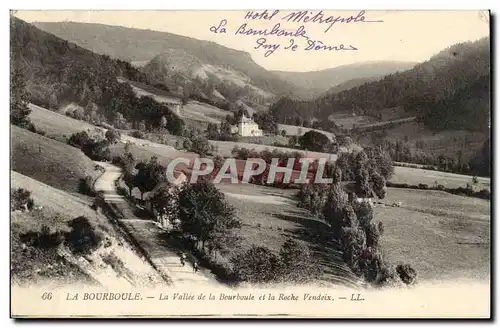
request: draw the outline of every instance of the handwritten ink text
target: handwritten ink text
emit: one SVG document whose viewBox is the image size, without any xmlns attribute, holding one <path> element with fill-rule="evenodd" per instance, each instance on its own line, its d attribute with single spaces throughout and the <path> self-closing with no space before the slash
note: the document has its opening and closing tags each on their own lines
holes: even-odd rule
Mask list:
<svg viewBox="0 0 500 328">
<path fill-rule="evenodd" d="M 309 22 L 323 24 L 329 24 L 329 25 L 324 32 L 328 32 L 334 24 L 339 23 L 356 23 L 363 22 L 361 23 L 376 22 L 384 22 L 380 20 L 366 20 L 365 14 L 364 10 L 360 11 L 356 16 L 343 17 L 339 16 L 327 16 L 321 11 L 317 12 L 314 16 L 314 12 L 305 10 L 303 11 L 296 11 L 284 16 L 281 20 L 287 20 L 288 22 L 305 23 Z"/>
<path fill-rule="evenodd" d="M 320 50 L 327 51 L 354 51 L 358 50 L 357 48 L 351 45 L 346 46 L 343 44 L 336 45 L 334 46 L 329 46 L 322 43 L 324 42 L 317 40 L 309 40 L 307 41 L 308 45 L 304 50 L 308 51 L 312 50 L 316 51 Z"/>
<path fill-rule="evenodd" d="M 214 33 L 226 33 L 226 29 L 223 27 L 227 25 L 227 21 L 226 19 L 222 19 L 218 26 L 214 26 L 210 27 L 210 31 Z"/>
<path fill-rule="evenodd" d="M 259 12 L 250 11 L 249 10 L 245 16 L 245 19 L 250 19 L 255 20 L 259 19 L 268 20 L 272 20 L 275 15 L 279 13 L 279 10 L 274 10 L 272 14 L 268 14 L 270 13 L 266 10 L 262 11 L 264 12 L 259 13 Z"/>
<path fill-rule="evenodd" d="M 253 48 L 255 49 L 259 49 L 261 48 L 265 50 L 264 56 L 267 57 L 271 55 L 277 50 L 279 49 L 280 45 L 281 44 L 268 44 L 266 38 L 260 38 L 255 42 L 257 42 L 257 46 Z"/>
<path fill-rule="evenodd" d="M 245 22 L 244 24 L 240 25 L 236 31 L 235 34 L 254 36 L 260 35 L 267 36 L 275 36 L 298 37 L 302 37 L 306 36 L 306 32 L 305 27 L 301 25 L 294 31 L 288 31 L 280 28 L 280 22 L 274 25 L 271 30 L 265 29 L 257 29 L 249 28 Z"/>
</svg>

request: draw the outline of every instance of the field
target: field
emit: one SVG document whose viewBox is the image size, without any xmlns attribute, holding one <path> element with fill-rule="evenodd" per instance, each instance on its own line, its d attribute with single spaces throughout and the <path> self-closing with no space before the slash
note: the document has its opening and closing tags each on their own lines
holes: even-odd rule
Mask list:
<svg viewBox="0 0 500 328">
<path fill-rule="evenodd" d="M 388 203 L 402 201 L 402 207 L 375 207 L 375 219 L 383 222 L 385 231 L 381 241 L 383 250 L 388 260 L 396 264 L 401 262 L 410 263 L 418 272 L 421 280 L 439 280 L 461 278 L 484 279 L 489 277 L 490 264 L 490 231 L 491 221 L 489 201 L 473 198 L 452 195 L 442 191 L 409 190 L 388 188 L 388 195 L 384 201 Z"/>
<path fill-rule="evenodd" d="M 335 137 L 333 133 L 328 132 L 316 129 L 303 127 L 299 126 L 283 124 L 278 124 L 278 128 L 281 134 L 282 129 L 286 131 L 287 135 L 292 136 L 300 136 L 312 130 L 318 132 L 322 133 L 328 136 L 332 136 Z"/>
<path fill-rule="evenodd" d="M 466 187 L 466 183 L 472 184 L 472 177 L 470 176 L 444 172 L 407 167 L 395 166 L 395 174 L 390 180 L 391 182 L 400 183 L 405 183 L 413 185 L 417 185 L 420 183 L 426 184 L 430 187 L 433 187 L 436 182 L 443 185 L 448 188 Z M 490 179 L 479 177 L 479 182 L 476 188 L 481 189 L 486 189 L 490 190 Z"/>
<path fill-rule="evenodd" d="M 37 128 L 46 132 L 46 136 L 52 138 L 65 142 L 65 137 L 69 137 L 72 133 L 83 131 L 81 130 L 95 129 L 95 126 L 83 121 L 76 120 L 67 116 L 51 111 L 33 104 L 28 104 L 31 111 L 30 118 Z"/>
<path fill-rule="evenodd" d="M 384 222 L 385 231 L 381 240 L 383 253 L 388 261 L 393 264 L 410 263 L 419 272 L 419 279 L 427 281 L 432 280 L 459 278 L 487 278 L 489 274 L 490 220 L 490 202 L 475 198 L 456 196 L 442 191 L 411 190 L 388 188 L 388 195 L 383 201 L 387 204 L 402 201 L 402 207 L 378 206 L 375 209 L 375 220 Z M 276 251 L 288 235 L 297 237 L 297 231 L 306 226 L 310 229 L 321 229 L 322 224 L 309 216 L 307 212 L 296 207 L 293 198 L 295 190 L 284 190 L 252 185 L 217 185 L 224 192 L 229 203 L 237 209 L 238 216 L 244 223 L 241 232 L 244 247 L 248 247 L 252 244 L 264 245 Z M 308 241 L 309 246 L 314 247 L 314 242 Z"/>
<path fill-rule="evenodd" d="M 15 126 L 11 126 L 11 169 L 15 171 L 52 186 L 70 192 L 78 192 L 79 180 L 89 176 L 96 179 L 98 172 L 94 170 L 95 164 L 78 149 L 68 145 L 25 130 Z"/>
<path fill-rule="evenodd" d="M 359 126 L 377 122 L 379 121 L 375 118 L 370 116 L 364 116 L 360 115 L 356 116 L 352 116 L 352 113 L 338 112 L 340 113 L 334 113 L 329 116 L 329 120 L 333 122 L 342 129 L 350 130 L 355 126 Z"/>
</svg>

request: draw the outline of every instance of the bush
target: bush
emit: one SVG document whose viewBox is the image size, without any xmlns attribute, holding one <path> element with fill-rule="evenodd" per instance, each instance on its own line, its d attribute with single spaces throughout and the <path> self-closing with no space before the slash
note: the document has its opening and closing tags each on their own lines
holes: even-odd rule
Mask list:
<svg viewBox="0 0 500 328">
<path fill-rule="evenodd" d="M 350 266 L 354 273 L 358 274 L 358 275 L 362 273 L 359 261 L 361 256 L 364 251 L 366 247 L 366 239 L 365 232 L 357 226 L 352 227 L 346 227 L 342 228 L 341 235 L 341 243 L 343 251 L 344 261 Z"/>
<path fill-rule="evenodd" d="M 113 164 L 122 168 L 125 167 L 125 162 L 122 156 L 113 156 L 112 161 L 111 160 L 112 164 Z"/>
<path fill-rule="evenodd" d="M 101 234 L 95 231 L 94 227 L 90 223 L 86 217 L 81 216 L 74 219 L 67 224 L 71 229 L 66 235 L 66 241 L 71 250 L 76 254 L 89 254 L 100 246 L 103 238 Z"/>
<path fill-rule="evenodd" d="M 200 156 L 204 156 L 208 154 L 210 151 L 210 146 L 208 141 L 205 137 L 201 136 L 200 136 L 193 138 L 191 141 L 191 146 L 188 150 L 195 153 L 199 154 Z"/>
<path fill-rule="evenodd" d="M 360 272 L 362 273 L 366 281 L 370 283 L 374 283 L 377 279 L 382 271 L 384 267 L 384 261 L 380 252 L 374 247 L 367 247 L 361 252 L 358 263 Z"/>
<path fill-rule="evenodd" d="M 315 258 L 307 246 L 301 245 L 292 239 L 288 239 L 283 245 L 280 251 L 280 255 L 283 269 L 283 280 L 287 282 L 294 282 L 298 283 L 305 282 L 312 280 L 319 274 L 319 263 Z"/>
<path fill-rule="evenodd" d="M 242 254 L 234 256 L 231 260 L 233 267 L 233 271 L 238 280 L 253 283 L 264 283 L 275 282 L 281 277 L 283 270 L 282 263 L 278 257 L 272 251 L 265 247 L 260 247 L 253 245 L 251 248 Z"/>
<path fill-rule="evenodd" d="M 423 184 L 421 183 L 419 184 L 418 185 L 418 189 L 424 189 L 424 190 L 428 189 L 428 185 L 427 184 Z"/>
<path fill-rule="evenodd" d="M 11 211 L 17 211 L 15 210 L 23 211 L 27 211 L 32 210 L 34 206 L 34 202 L 32 198 L 31 197 L 31 192 L 28 190 L 21 188 L 17 188 L 19 189 L 11 189 L 11 201 L 10 199 L 11 207 Z"/>
<path fill-rule="evenodd" d="M 111 144 L 113 144 L 119 141 L 121 137 L 121 135 L 119 131 L 113 129 L 109 129 L 105 134 L 105 137 L 107 141 Z"/>
<path fill-rule="evenodd" d="M 80 148 L 81 149 L 92 141 L 92 140 L 86 131 L 82 131 L 72 134 L 68 140 L 68 144 L 74 147 Z"/>
<path fill-rule="evenodd" d="M 192 143 L 191 140 L 190 140 L 186 138 L 187 139 L 184 139 L 183 143 L 183 147 L 184 149 L 189 151 L 189 149 L 190 151 L 192 147 Z"/>
<path fill-rule="evenodd" d="M 416 281 L 417 275 L 417 271 L 408 264 L 404 264 L 404 265 L 401 264 L 396 267 L 396 271 L 400 277 L 401 281 L 407 285 L 414 284 Z"/>
<path fill-rule="evenodd" d="M 144 133 L 138 130 L 134 131 L 131 134 L 132 137 L 140 139 L 144 139 L 145 136 Z"/>
<path fill-rule="evenodd" d="M 63 239 L 63 235 L 60 230 L 53 233 L 52 234 L 50 228 L 46 225 L 42 225 L 40 231 L 30 231 L 26 233 L 20 235 L 20 240 L 27 245 L 41 249 L 49 249 L 58 247 L 62 243 Z"/>
<path fill-rule="evenodd" d="M 93 183 L 93 179 L 91 176 L 87 175 L 83 180 L 83 178 L 79 180 L 78 191 L 82 194 L 90 196 L 94 196 L 95 194 L 92 188 Z"/>
</svg>

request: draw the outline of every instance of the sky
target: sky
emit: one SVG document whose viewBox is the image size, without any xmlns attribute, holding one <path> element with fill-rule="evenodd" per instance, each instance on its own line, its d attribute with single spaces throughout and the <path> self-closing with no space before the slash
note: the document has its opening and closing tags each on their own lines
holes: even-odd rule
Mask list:
<svg viewBox="0 0 500 328">
<path fill-rule="evenodd" d="M 28 22 L 39 21 L 51 22 L 66 21 L 103 24 L 162 31 L 214 42 L 227 47 L 248 52 L 256 63 L 269 70 L 296 71 L 314 71 L 352 63 L 384 60 L 397 61 L 423 62 L 441 50 L 455 43 L 475 40 L 489 35 L 488 13 L 476 11 L 367 11 L 360 15 L 360 11 L 323 11 L 322 19 L 345 18 L 353 17 L 349 23 L 338 22 L 330 26 L 330 22 L 300 22 L 287 21 L 286 16 L 293 12 L 280 10 L 273 16 L 274 9 L 267 9 L 268 19 L 245 19 L 247 11 L 100 11 L 17 11 L 16 16 Z M 280 24 L 279 28 L 293 33 L 302 25 L 308 40 L 303 36 L 262 36 L 235 34 L 241 25 L 246 23 L 242 31 L 252 29 L 266 29 L 270 31 L 276 24 Z M 213 32 L 222 20 L 226 21 L 225 34 L 220 27 L 217 34 Z M 332 46 L 327 49 L 322 48 L 314 49 L 318 45 Z M 318 14 L 320 10 L 314 10 L 310 16 Z M 357 50 L 341 50 L 341 43 L 345 49 Z M 262 9 L 253 13 L 263 13 Z"/>
</svg>

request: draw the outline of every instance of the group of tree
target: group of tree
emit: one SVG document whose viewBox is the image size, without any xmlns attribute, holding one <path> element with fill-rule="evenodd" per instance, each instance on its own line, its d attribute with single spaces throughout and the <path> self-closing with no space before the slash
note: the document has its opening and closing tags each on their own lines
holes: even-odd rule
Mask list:
<svg viewBox="0 0 500 328">
<path fill-rule="evenodd" d="M 53 231 L 48 225 L 42 224 L 39 230 L 30 231 L 20 234 L 20 239 L 27 249 L 32 247 L 46 252 L 56 248 L 63 244 L 68 247 L 71 252 L 76 255 L 89 255 L 101 246 L 104 239 L 103 234 L 95 228 L 95 226 L 84 216 L 79 216 L 67 222 L 70 231 L 60 230 Z"/>
<path fill-rule="evenodd" d="M 310 130 L 298 138 L 298 142 L 301 149 L 306 150 L 318 152 L 337 153 L 338 149 L 337 143 L 335 139 L 331 140 L 324 134 L 320 132 L 314 130 Z"/>
<path fill-rule="evenodd" d="M 392 177 L 394 170 L 393 162 L 388 154 L 384 151 L 379 149 L 368 148 L 357 153 L 345 153 L 340 156 L 334 164 L 326 167 L 326 176 L 332 179 L 335 186 L 342 182 L 347 182 L 347 186 L 352 186 L 349 199 L 366 198 L 370 198 L 377 196 L 380 200 L 386 197 L 386 182 Z M 301 188 L 298 193 L 298 206 L 309 210 L 312 214 L 320 216 L 323 215 L 322 210 L 325 205 L 333 190 L 330 185 L 309 183 L 301 185 Z"/>
<path fill-rule="evenodd" d="M 360 201 L 355 197 L 350 196 L 344 189 L 340 182 L 342 178 L 341 169 L 337 167 L 336 172 L 337 177 L 332 185 L 318 187 L 309 185 L 304 187 L 298 194 L 299 200 L 298 206 L 306 207 L 324 220 L 333 236 L 340 244 L 344 259 L 354 273 L 373 285 L 381 286 L 404 283 L 409 284 L 414 283 L 416 276 L 416 270 L 409 265 L 399 265 L 395 267 L 383 259 L 380 248 L 379 241 L 384 230 L 381 222 L 374 222 L 373 207 L 366 201 Z M 366 178 L 362 172 L 377 171 L 367 167 L 369 162 L 366 154 L 356 159 L 355 175 L 362 175 L 355 183 L 364 197 L 366 192 L 364 184 Z M 382 181 L 373 181 L 372 189 L 381 188 L 377 184 L 385 184 L 381 174 Z"/>
<path fill-rule="evenodd" d="M 245 251 L 237 254 L 231 259 L 232 269 L 234 275 L 237 280 L 256 284 L 269 283 L 290 283 L 297 284 L 310 282 L 316 280 L 321 270 L 319 262 L 307 245 L 288 238 L 282 246 L 278 255 L 265 246 L 253 245 Z"/>
<path fill-rule="evenodd" d="M 28 211 L 32 210 L 35 204 L 30 191 L 26 189 L 22 188 L 11 189 L 10 200 L 10 211 Z"/>
<path fill-rule="evenodd" d="M 138 188 L 141 194 L 141 200 L 144 200 L 145 193 L 152 192 L 158 185 L 167 184 L 166 167 L 159 162 L 158 158 L 154 156 L 148 161 L 137 161 L 132 153 L 126 149 L 125 153 L 120 156 L 113 158 L 113 164 L 114 164 L 122 168 L 122 179 L 129 190 L 129 195 L 132 196 L 133 188 Z"/>
<path fill-rule="evenodd" d="M 111 161 L 111 152 L 109 146 L 115 143 L 119 140 L 120 136 L 119 132 L 114 130 L 108 130 L 105 134 L 105 138 L 99 138 L 99 136 L 91 136 L 85 131 L 81 131 L 77 133 L 72 134 L 68 140 L 68 144 L 74 147 L 81 149 L 84 154 L 93 160 L 100 161 Z"/>
<path fill-rule="evenodd" d="M 197 248 L 203 250 L 206 254 L 210 254 L 214 256 L 217 254 L 225 254 L 231 249 L 238 245 L 239 239 L 234 230 L 241 227 L 241 222 L 236 216 L 235 209 L 226 202 L 224 194 L 216 188 L 214 184 L 207 179 L 202 179 L 195 183 L 187 183 L 180 188 L 177 198 L 178 205 L 176 209 L 177 216 L 180 221 L 180 227 L 184 237 L 194 243 Z"/>
<path fill-rule="evenodd" d="M 473 175 L 489 176 L 491 163 L 490 158 L 490 148 L 489 139 L 483 142 L 483 145 L 472 158 L 467 159 L 464 154 L 464 150 L 460 149 L 454 153 L 449 153 L 441 155 L 436 155 L 423 149 L 426 148 L 425 141 L 418 141 L 413 143 L 402 140 L 393 141 L 384 139 L 381 135 L 375 134 L 377 137 L 375 142 L 373 142 L 374 147 L 382 149 L 387 152 L 392 159 L 397 162 L 408 163 L 423 164 L 425 169 L 429 169 L 462 174 Z"/>
<path fill-rule="evenodd" d="M 233 134 L 231 131 L 231 124 L 226 121 L 223 121 L 218 125 L 214 123 L 208 123 L 208 125 L 206 131 L 206 135 L 207 139 L 211 140 L 230 141 L 235 141 L 238 139 Z"/>
</svg>

